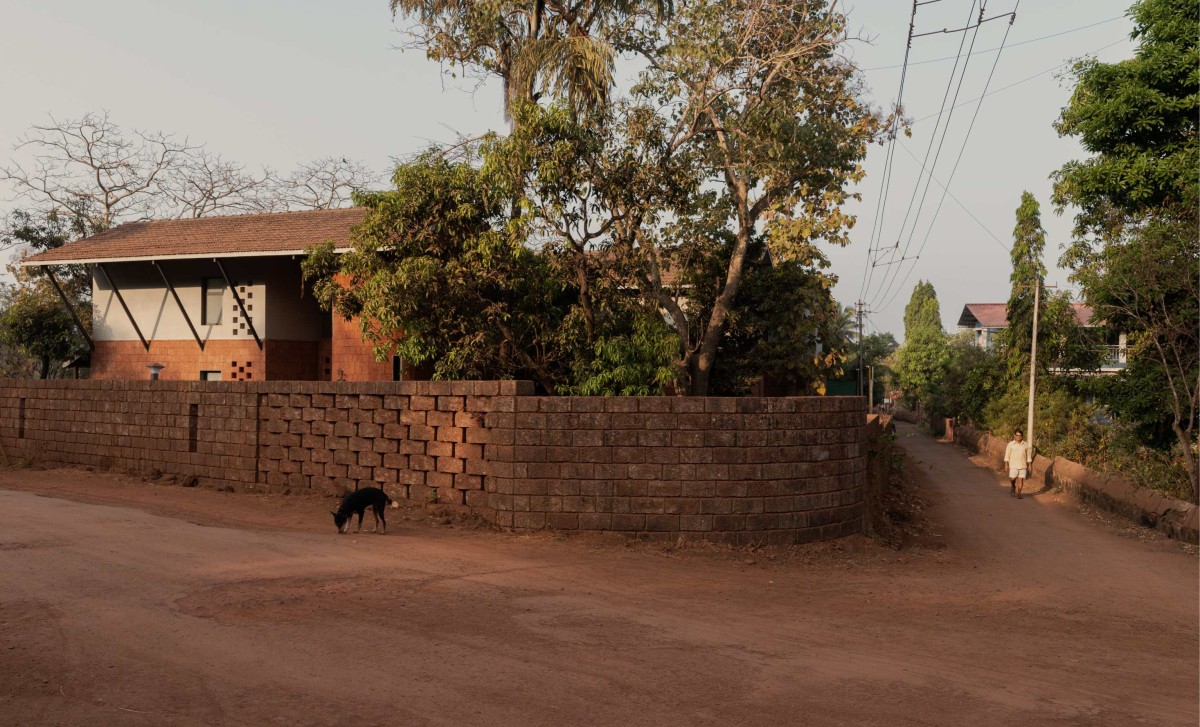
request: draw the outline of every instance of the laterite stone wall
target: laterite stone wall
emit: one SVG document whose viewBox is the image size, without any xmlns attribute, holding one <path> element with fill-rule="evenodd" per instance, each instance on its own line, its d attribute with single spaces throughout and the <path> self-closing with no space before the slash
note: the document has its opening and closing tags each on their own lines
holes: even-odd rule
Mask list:
<svg viewBox="0 0 1200 727">
<path fill-rule="evenodd" d="M 789 544 L 862 532 L 866 475 L 866 422 L 862 399 L 851 397 L 762 398 L 668 397 L 531 397 L 517 397 L 515 412 L 490 414 L 488 423 L 495 427 L 487 501 L 496 524 L 517 529 L 567 529 L 613 531 L 653 538 Z"/>
<path fill-rule="evenodd" d="M 81 465 L 138 473 L 158 472 L 197 477 L 202 484 L 246 490 L 338 492 L 376 483 L 396 497 L 469 509 L 503 528 L 613 531 L 645 538 L 784 543 L 837 537 L 862 531 L 867 459 L 863 400 L 851 397 L 755 398 L 605 397 L 537 397 L 530 382 L 221 382 L 24 380 L 0 382 L 0 441 L 7 457 L 51 465 Z"/>
</svg>

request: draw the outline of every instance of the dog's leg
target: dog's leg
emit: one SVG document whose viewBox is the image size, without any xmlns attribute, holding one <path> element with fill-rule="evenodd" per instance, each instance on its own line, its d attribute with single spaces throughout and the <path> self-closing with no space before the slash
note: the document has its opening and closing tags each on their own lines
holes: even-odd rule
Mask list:
<svg viewBox="0 0 1200 727">
<path fill-rule="evenodd" d="M 379 516 L 377 508 L 372 507 L 372 513 L 374 521 L 374 526 L 371 532 L 375 534 L 378 530 L 379 524 Z"/>
<path fill-rule="evenodd" d="M 382 534 L 386 534 L 387 529 L 385 513 L 385 509 L 381 507 L 379 510 L 379 517 L 381 521 L 383 526 L 382 530 Z"/>
<path fill-rule="evenodd" d="M 362 510 L 357 513 L 357 524 L 355 532 L 356 534 L 361 531 L 362 521 L 364 513 Z"/>
</svg>

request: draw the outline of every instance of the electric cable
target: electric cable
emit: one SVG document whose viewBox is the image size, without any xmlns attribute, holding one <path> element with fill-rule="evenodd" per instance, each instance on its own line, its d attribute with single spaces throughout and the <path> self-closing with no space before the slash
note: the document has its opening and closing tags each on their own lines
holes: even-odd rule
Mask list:
<svg viewBox="0 0 1200 727">
<path fill-rule="evenodd" d="M 984 86 L 984 93 L 981 97 L 963 139 L 958 155 L 949 175 L 943 188 L 943 192 L 920 246 L 900 285 L 892 295 L 880 308 L 886 308 L 903 289 L 923 251 L 928 241 L 961 160 L 982 106 L 982 99 L 986 95 L 1002 53 L 997 54 Z M 1001 44 L 1002 50 L 1015 21 L 1020 1 L 1016 1 L 1008 27 Z"/>
<path fill-rule="evenodd" d="M 903 105 L 903 96 L 907 72 L 907 63 L 911 50 L 917 4 L 914 0 L 910 20 L 906 43 L 906 47 L 892 126 L 890 133 L 889 146 L 885 161 L 881 194 L 878 199 L 863 275 L 858 298 L 860 299 L 869 286 L 874 270 L 873 260 L 878 240 L 877 232 L 882 233 L 882 218 L 886 210 L 895 150 Z"/>
<path fill-rule="evenodd" d="M 1123 19 L 1128 16 L 1123 15 L 1051 34 L 1014 43 L 1006 47 L 1011 48 L 1065 35 Z M 955 57 L 948 56 L 940 58 L 908 62 L 908 66 L 923 65 L 951 60 Z M 859 70 L 865 72 L 898 68 L 898 65 L 861 68 Z M 975 56 L 1002 50 L 1006 46 L 1002 45 L 997 47 L 975 52 Z"/>
<path fill-rule="evenodd" d="M 971 45 L 968 49 L 961 73 L 958 78 L 951 107 L 946 116 L 946 122 L 942 129 L 942 133 L 937 145 L 932 164 L 927 166 L 930 177 L 935 169 L 947 136 L 956 103 L 964 82 L 974 44 L 975 44 L 982 21 L 986 0 L 981 0 L 980 5 L 981 22 L 977 23 L 972 34 Z M 900 268 L 908 254 L 919 223 L 931 182 L 926 180 L 920 202 L 916 208 L 916 215 L 913 220 L 913 224 L 896 267 L 886 272 L 884 276 L 884 282 L 877 296 L 879 300 L 886 298 L 898 276 Z M 926 165 L 922 164 L 923 169 L 914 188 L 908 211 L 902 224 L 900 234 L 903 235 L 916 198 L 917 189 L 921 187 L 921 181 Z M 930 138 L 930 144 L 927 148 L 925 159 L 929 159 L 929 151 L 932 147 L 934 138 L 937 134 L 940 118 Z M 949 88 L 954 82 L 954 76 L 957 66 L 957 61 L 942 102 L 943 109 L 949 93 Z M 966 39 L 965 30 L 959 49 L 961 55 L 962 44 Z M 874 307 L 876 297 L 872 297 L 870 305 Z M 972 16 L 974 13 L 975 3 L 972 3 Z"/>
<path fill-rule="evenodd" d="M 994 90 L 985 95 L 990 96 L 1012 88 L 1057 70 L 1074 62 L 1079 57 L 1074 57 L 1057 65 L 1003 87 Z M 1090 56 L 1114 46 L 1128 41 L 1128 38 L 1124 37 L 1101 47 L 1084 53 L 1083 56 Z M 939 115 L 940 114 L 931 114 L 909 123 L 911 126 Z M 980 96 L 963 102 L 958 106 L 964 106 L 980 100 L 985 96 Z"/>
</svg>

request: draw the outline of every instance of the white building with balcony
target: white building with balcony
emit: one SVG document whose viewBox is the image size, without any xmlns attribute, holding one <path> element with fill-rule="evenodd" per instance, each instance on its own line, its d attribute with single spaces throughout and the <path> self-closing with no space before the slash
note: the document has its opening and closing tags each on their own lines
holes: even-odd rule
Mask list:
<svg viewBox="0 0 1200 727">
<path fill-rule="evenodd" d="M 1003 303 L 973 303 L 965 305 L 957 324 L 958 330 L 970 332 L 974 343 L 977 347 L 990 350 L 996 345 L 998 334 L 1008 327 L 1007 314 L 1007 305 Z M 1127 364 L 1127 348 L 1126 333 L 1108 333 L 1104 346 L 1106 355 L 1098 373 L 1111 374 L 1123 370 Z M 1091 328 L 1101 326 L 1100 322 L 1093 320 L 1093 310 L 1083 303 L 1073 303 L 1072 308 L 1080 326 Z"/>
</svg>

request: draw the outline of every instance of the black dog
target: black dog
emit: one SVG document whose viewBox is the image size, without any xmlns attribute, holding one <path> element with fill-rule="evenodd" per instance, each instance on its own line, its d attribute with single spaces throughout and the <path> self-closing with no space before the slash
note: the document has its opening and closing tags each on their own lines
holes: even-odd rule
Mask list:
<svg viewBox="0 0 1200 727">
<path fill-rule="evenodd" d="M 386 534 L 386 521 L 384 515 L 385 507 L 390 504 L 392 508 L 398 508 L 398 503 L 394 502 L 382 489 L 371 487 L 360 489 L 348 494 L 344 497 L 338 510 L 332 514 L 339 533 L 348 532 L 349 525 L 352 515 L 357 514 L 358 522 L 355 532 L 360 532 L 363 517 L 366 510 L 370 506 L 375 517 L 375 528 L 370 532 L 377 532 L 381 523 L 383 527 L 383 533 Z"/>
</svg>

